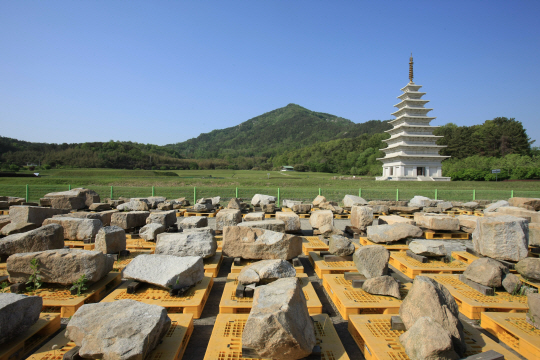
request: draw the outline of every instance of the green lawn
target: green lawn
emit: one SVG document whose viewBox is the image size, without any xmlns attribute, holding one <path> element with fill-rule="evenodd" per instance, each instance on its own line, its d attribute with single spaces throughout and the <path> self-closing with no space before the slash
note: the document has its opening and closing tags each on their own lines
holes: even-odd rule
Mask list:
<svg viewBox="0 0 540 360">
<path fill-rule="evenodd" d="M 434 198 L 437 190 L 437 198 L 451 200 L 472 200 L 473 196 L 477 199 L 508 199 L 514 190 L 514 196 L 527 196 L 540 197 L 540 182 L 393 182 L 389 181 L 381 182 L 368 178 L 345 180 L 333 179 L 337 174 L 264 171 L 200 170 L 166 171 L 93 169 L 60 169 L 41 171 L 41 178 L 0 178 L 0 195 L 26 196 L 26 184 L 29 188 L 29 199 L 34 201 L 48 192 L 67 190 L 69 186 L 95 189 L 104 197 L 110 197 L 110 187 L 113 186 L 113 197 L 123 196 L 130 197 L 151 195 L 153 185 L 155 195 L 162 195 L 170 198 L 184 196 L 188 198 L 219 195 L 225 198 L 236 196 L 238 187 L 238 197 L 247 198 L 258 192 L 277 196 L 279 191 L 280 199 L 291 198 L 306 200 L 312 199 L 320 192 L 331 200 L 340 201 L 345 194 L 361 195 L 367 199 L 396 199 L 396 195 L 401 199 L 409 199 L 415 195 L 422 195 Z"/>
</svg>

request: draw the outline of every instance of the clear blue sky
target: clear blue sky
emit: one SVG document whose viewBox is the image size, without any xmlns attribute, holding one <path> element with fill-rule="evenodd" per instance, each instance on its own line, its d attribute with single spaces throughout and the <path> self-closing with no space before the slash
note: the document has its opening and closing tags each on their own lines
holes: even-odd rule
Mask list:
<svg viewBox="0 0 540 360">
<path fill-rule="evenodd" d="M 540 103 L 540 1 L 318 1 L 314 0 L 220 1 L 2 1 L 0 5 L 0 135 L 29 141 L 50 142 L 75 142 L 121 140 L 158 144 L 180 142 L 212 130 L 233 126 L 261 114 L 294 102 L 314 111 L 328 112 L 358 122 L 374 119 L 390 119 L 401 88 L 408 83 L 408 58 L 412 50 L 415 62 L 415 82 L 423 86 L 437 126 L 450 122 L 460 125 L 478 124 L 498 116 L 514 117 L 523 123 L 530 137 L 540 143 L 539 107 Z"/>
</svg>

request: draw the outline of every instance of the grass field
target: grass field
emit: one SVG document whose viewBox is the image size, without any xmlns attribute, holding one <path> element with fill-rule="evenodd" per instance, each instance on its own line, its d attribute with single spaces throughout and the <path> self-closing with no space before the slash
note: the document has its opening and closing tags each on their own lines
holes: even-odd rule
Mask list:
<svg viewBox="0 0 540 360">
<path fill-rule="evenodd" d="M 334 201 L 340 201 L 345 194 L 361 195 L 367 199 L 395 199 L 406 200 L 417 194 L 434 198 L 437 191 L 437 199 L 458 200 L 486 199 L 490 200 L 510 198 L 513 189 L 514 196 L 540 197 L 540 182 L 406 182 L 376 181 L 372 178 L 366 178 L 346 180 L 333 179 L 337 174 L 264 171 L 203 170 L 165 171 L 135 170 L 85 169 L 60 169 L 40 172 L 40 178 L 0 178 L 0 195 L 19 196 L 26 197 L 26 184 L 29 189 L 28 199 L 35 201 L 48 192 L 66 190 L 70 187 L 86 187 L 96 190 L 104 197 L 109 197 L 112 185 L 114 198 L 121 197 L 151 196 L 153 186 L 155 195 L 167 196 L 168 198 L 187 197 L 219 196 L 226 198 L 237 196 L 247 199 L 257 192 L 277 196 L 283 199 L 290 198 L 304 200 L 313 199 L 321 190 L 321 194 Z"/>
</svg>

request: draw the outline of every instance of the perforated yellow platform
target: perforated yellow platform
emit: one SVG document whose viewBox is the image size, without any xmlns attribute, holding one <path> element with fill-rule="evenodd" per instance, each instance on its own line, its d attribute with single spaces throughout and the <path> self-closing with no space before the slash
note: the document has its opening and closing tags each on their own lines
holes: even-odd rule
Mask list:
<svg viewBox="0 0 540 360">
<path fill-rule="evenodd" d="M 345 279 L 343 274 L 327 274 L 323 276 L 323 285 L 344 320 L 348 320 L 350 315 L 365 314 L 398 314 L 402 301 L 390 296 L 373 295 L 366 292 L 360 288 L 353 288 L 351 281 Z M 410 288 L 411 283 L 407 283 L 400 291 L 402 299 L 404 298 Z"/>
<path fill-rule="evenodd" d="M 247 357 L 242 357 L 242 333 L 249 315 L 247 314 L 219 314 L 216 319 L 215 323 L 205 356 L 203 360 L 239 360 L 243 359 L 262 360 L 257 358 Z M 315 328 L 317 343 L 321 348 L 322 351 L 321 360 L 348 360 L 349 358 L 334 327 L 332 322 L 327 314 L 312 315 L 315 321 Z"/>
<path fill-rule="evenodd" d="M 150 353 L 145 358 L 145 360 L 181 360 L 183 356 L 193 330 L 193 316 L 190 314 L 168 314 L 171 319 L 171 326 L 159 345 Z M 44 345 L 32 355 L 27 360 L 62 360 L 65 353 L 75 347 L 75 343 L 68 340 L 65 336 L 65 329 Z M 53 345 L 56 345 L 56 349 L 52 350 Z"/>
<path fill-rule="evenodd" d="M 342 274 L 346 272 L 356 272 L 357 270 L 355 266 L 353 261 L 326 262 L 320 255 L 320 252 L 309 252 L 309 259 L 318 277 L 322 279 L 324 274 Z"/>
<path fill-rule="evenodd" d="M 516 273 L 516 276 L 524 283 L 532 287 L 534 287 L 538 289 L 540 293 L 540 281 L 527 278 L 526 280 L 522 275 Z"/>
<path fill-rule="evenodd" d="M 409 358 L 399 341 L 399 336 L 405 331 L 392 330 L 390 323 L 391 315 L 351 315 L 349 319 L 348 326 L 349 331 L 362 352 L 366 360 L 405 360 Z M 505 360 L 518 360 L 519 358 L 491 339 L 465 322 L 462 322 L 464 328 L 465 338 L 467 349 L 465 356 L 469 356 L 490 350 L 493 350 L 503 355 Z"/>
<path fill-rule="evenodd" d="M 61 323 L 61 319 L 60 314 L 42 313 L 37 322 L 33 325 L 25 332 L 16 337 L 11 339 L 0 346 L 0 360 L 19 360 L 27 357 L 32 350 L 50 336 L 60 329 Z"/>
<path fill-rule="evenodd" d="M 231 268 L 231 273 L 240 273 L 241 271 L 244 267 L 260 260 L 244 260 L 243 258 L 240 265 L 235 265 L 233 261 Z M 302 266 L 298 266 L 294 267 L 297 273 L 305 273 L 304 267 Z"/>
<path fill-rule="evenodd" d="M 169 314 L 176 313 L 192 314 L 196 320 L 200 317 L 211 290 L 213 283 L 213 278 L 206 275 L 203 279 L 190 289 L 182 296 L 170 296 L 169 291 L 149 284 L 142 284 L 140 288 L 133 294 L 127 294 L 127 287 L 131 281 L 127 281 L 101 301 L 104 302 L 112 302 L 118 300 L 129 299 L 139 301 L 147 304 L 158 305 L 166 308 Z"/>
<path fill-rule="evenodd" d="M 136 250 L 134 251 L 130 251 L 129 255 L 125 257 L 119 257 L 115 262 L 113 266 L 113 271 L 120 272 L 122 272 L 125 267 L 136 257 L 139 255 L 146 254 L 151 254 L 154 252 L 151 250 Z"/>
<path fill-rule="evenodd" d="M 252 307 L 253 299 L 251 298 L 238 298 L 235 296 L 238 283 L 237 278 L 239 274 L 229 274 L 223 292 L 219 307 L 220 314 L 245 314 L 249 313 Z M 323 307 L 311 283 L 308 278 L 307 274 L 297 274 L 297 277 L 301 279 L 303 291 L 307 302 L 308 311 L 311 315 L 323 313 L 322 312 Z"/>
<path fill-rule="evenodd" d="M 223 245 L 223 240 L 218 240 L 216 241 L 217 243 L 217 251 L 220 251 L 221 253 Z M 215 238 L 217 239 L 218 237 L 216 236 Z M 222 239 L 222 235 L 221 238 Z"/>
<path fill-rule="evenodd" d="M 494 335 L 501 341 L 523 356 L 528 359 L 540 359 L 540 330 L 534 327 L 526 321 L 526 314 L 488 313 L 481 313 L 481 326 Z"/>
<path fill-rule="evenodd" d="M 154 253 L 156 245 L 156 243 L 151 241 L 147 241 L 141 238 L 133 238 L 129 239 L 129 237 L 126 241 L 126 249 L 131 251 L 132 250 L 151 250 L 153 254 Z"/>
<path fill-rule="evenodd" d="M 191 217 L 196 216 L 211 217 L 209 218 L 215 217 L 218 211 L 210 213 L 203 213 L 191 212 L 185 211 L 183 215 L 185 217 Z"/>
<path fill-rule="evenodd" d="M 480 319 L 480 312 L 494 312 L 525 313 L 528 309 L 526 296 L 518 296 L 512 295 L 504 291 L 500 292 L 496 292 L 494 296 L 488 296 L 484 295 L 460 281 L 459 280 L 459 275 L 435 275 L 427 274 L 426 276 L 431 278 L 437 281 L 446 287 L 455 299 L 459 307 L 460 312 L 470 319 Z"/>
<path fill-rule="evenodd" d="M 112 272 L 99 281 L 89 286 L 87 290 L 82 292 L 81 296 L 71 295 L 69 290 L 70 286 L 64 286 L 52 284 L 46 284 L 46 286 L 39 289 L 34 293 L 29 292 L 25 292 L 24 295 L 33 296 L 40 296 L 43 300 L 43 307 L 42 312 L 49 313 L 60 313 L 63 318 L 72 316 L 77 310 L 80 307 L 84 304 L 99 302 L 105 295 L 108 291 L 120 284 L 121 280 L 121 273 Z"/>
<path fill-rule="evenodd" d="M 391 244 L 389 245 L 381 243 L 375 243 L 369 240 L 365 237 L 359 237 L 359 241 L 362 246 L 375 245 L 379 245 L 384 246 L 387 250 L 392 251 L 405 251 L 409 249 L 408 245 L 404 244 Z"/>
<path fill-rule="evenodd" d="M 65 240 L 64 243 L 65 246 L 69 246 L 70 248 L 88 250 L 94 250 L 95 248 L 95 243 L 87 244 L 84 243 L 84 241 L 75 241 Z"/>
<path fill-rule="evenodd" d="M 309 256 L 309 252 L 314 251 L 328 251 L 329 248 L 330 247 L 320 240 L 318 236 L 304 236 L 306 237 L 302 237 L 302 249 L 303 253 L 307 256 Z"/>
<path fill-rule="evenodd" d="M 462 273 L 467 269 L 468 264 L 458 260 L 455 260 L 449 263 L 436 260 L 430 260 L 426 263 L 422 263 L 408 256 L 403 252 L 391 252 L 390 255 L 389 264 L 393 266 L 411 279 L 419 275 L 432 274 L 458 274 Z"/>
</svg>

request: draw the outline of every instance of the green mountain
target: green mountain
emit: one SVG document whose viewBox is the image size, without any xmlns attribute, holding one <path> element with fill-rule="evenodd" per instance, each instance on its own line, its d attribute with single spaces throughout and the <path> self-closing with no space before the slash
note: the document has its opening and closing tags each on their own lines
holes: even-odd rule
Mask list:
<svg viewBox="0 0 540 360">
<path fill-rule="evenodd" d="M 290 104 L 284 107 L 266 113 L 246 121 L 236 126 L 204 133 L 195 138 L 179 143 L 167 145 L 167 147 L 176 151 L 184 158 L 209 159 L 221 158 L 231 161 L 236 158 L 244 157 L 249 158 L 255 157 L 267 159 L 287 151 L 297 149 L 320 142 L 346 138 L 353 138 L 363 134 L 372 134 L 382 132 L 392 127 L 385 121 L 373 120 L 359 124 L 334 115 L 312 111 L 295 104 Z"/>
</svg>

